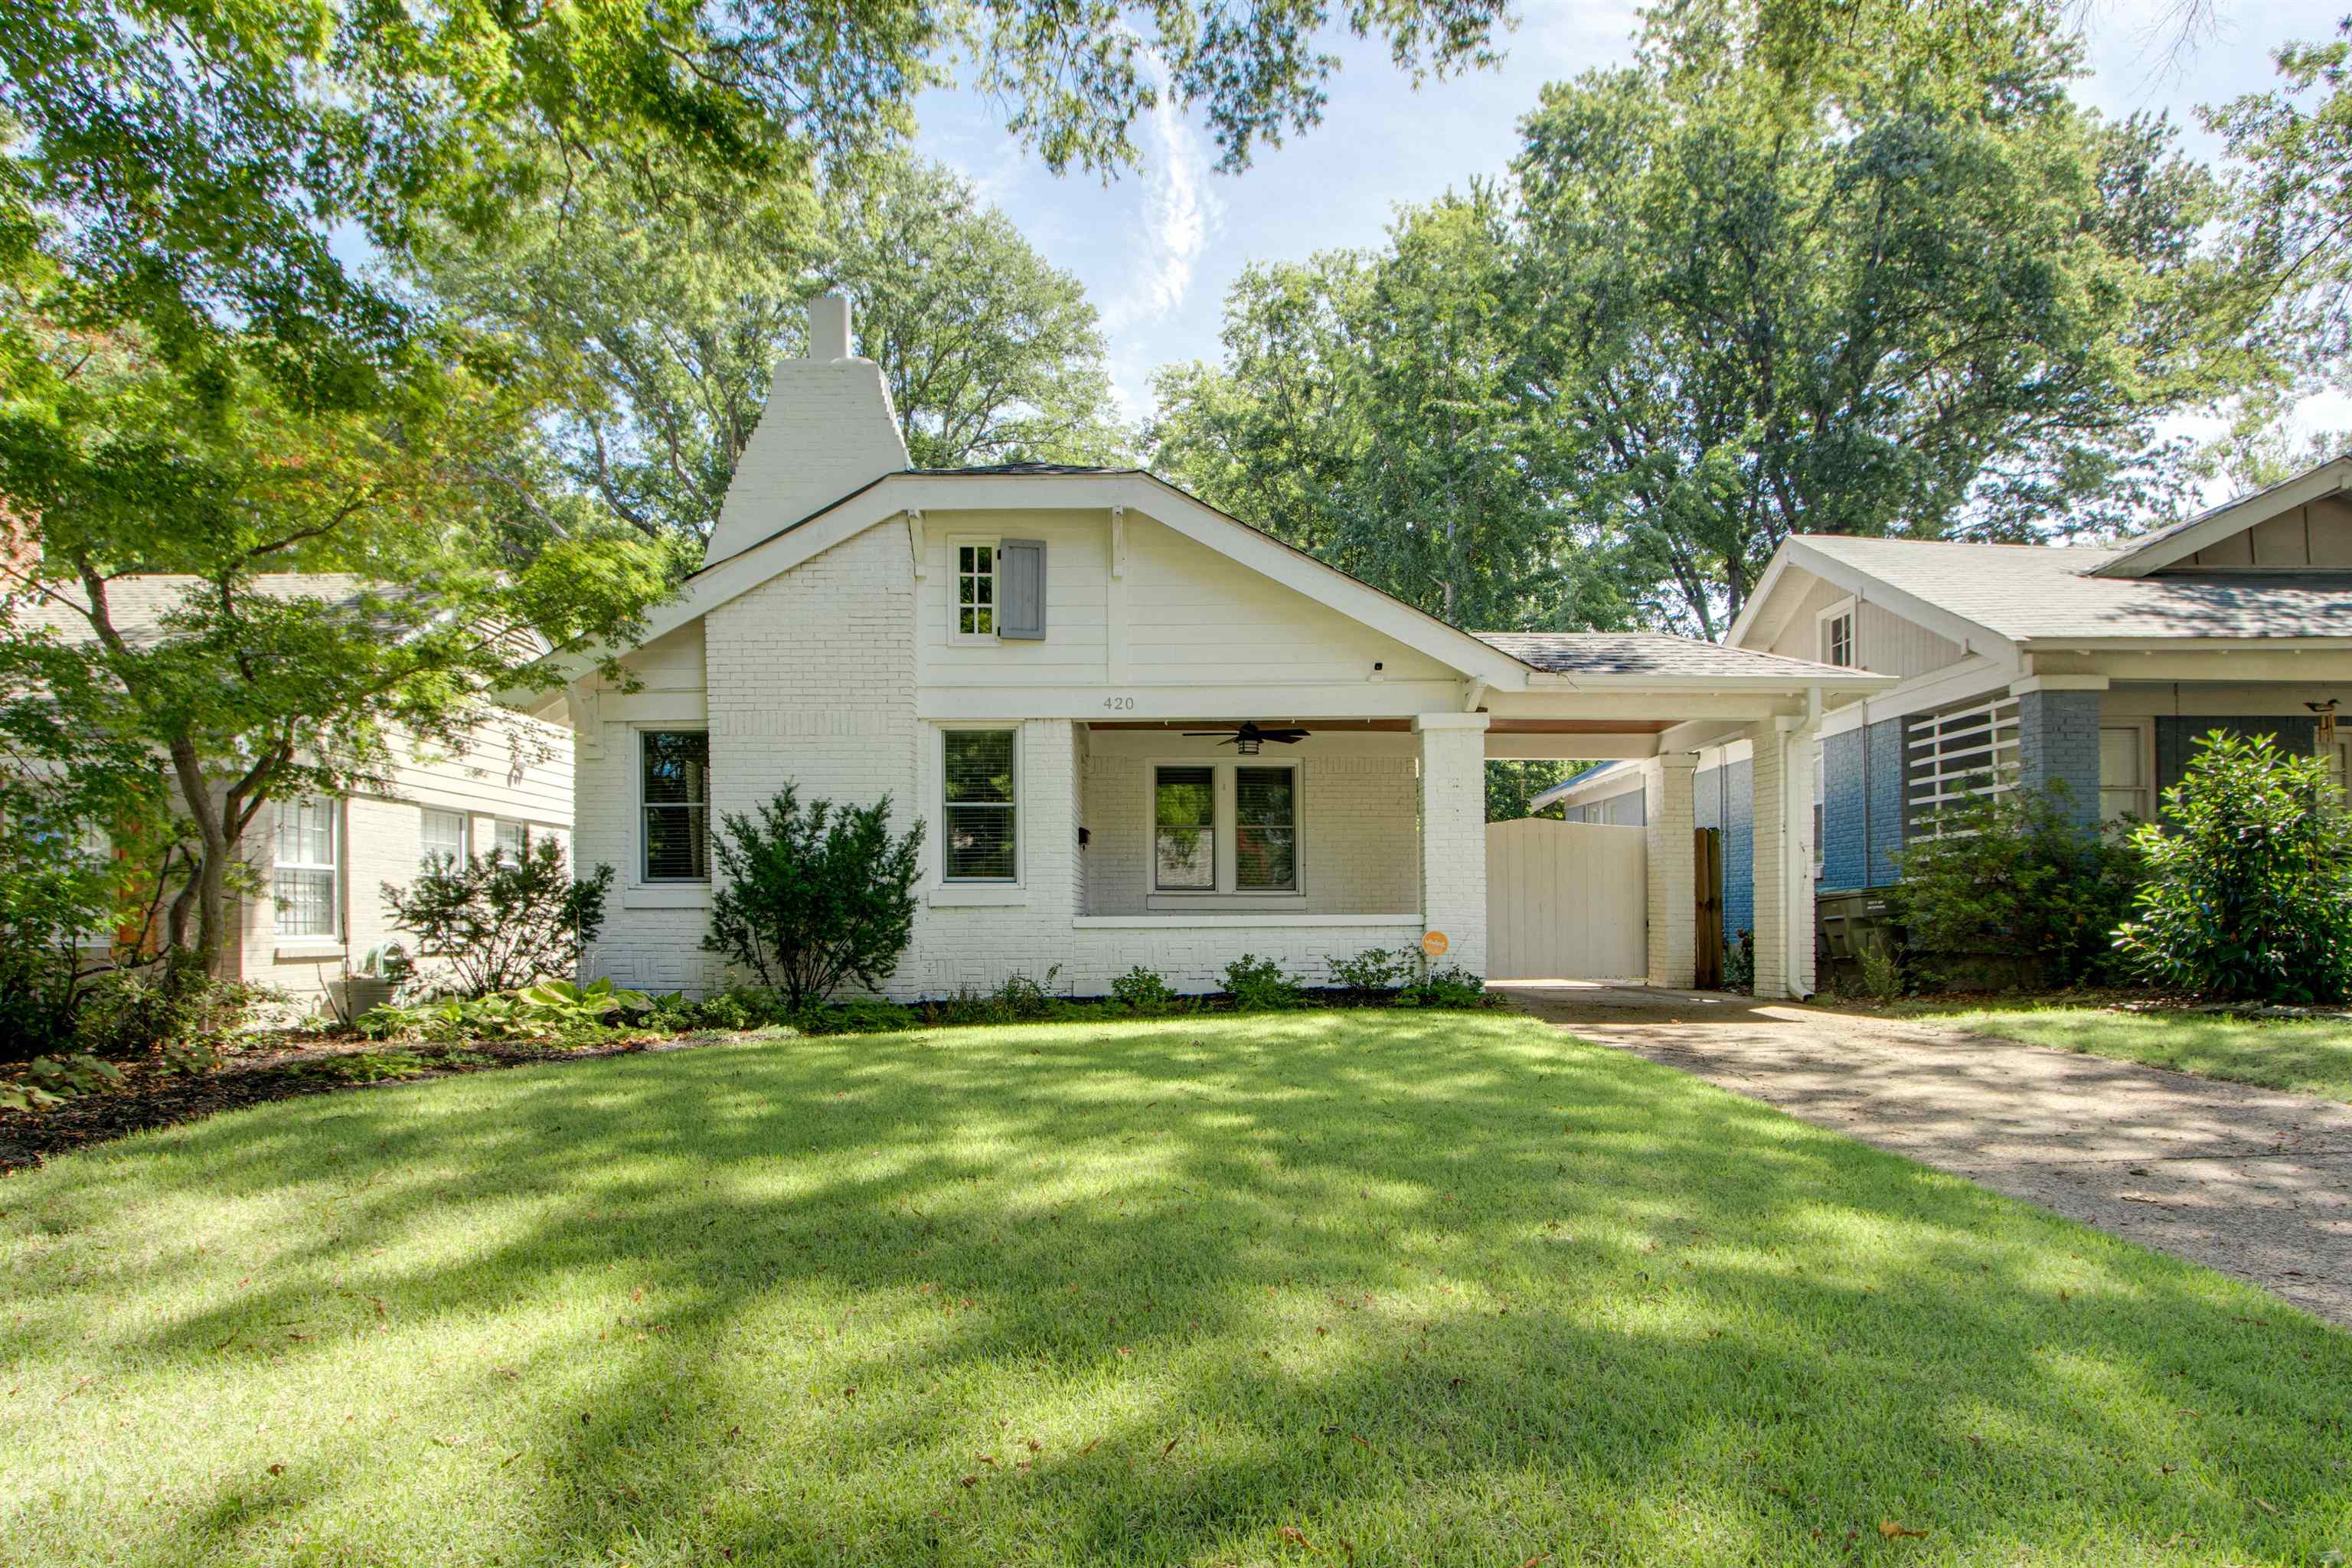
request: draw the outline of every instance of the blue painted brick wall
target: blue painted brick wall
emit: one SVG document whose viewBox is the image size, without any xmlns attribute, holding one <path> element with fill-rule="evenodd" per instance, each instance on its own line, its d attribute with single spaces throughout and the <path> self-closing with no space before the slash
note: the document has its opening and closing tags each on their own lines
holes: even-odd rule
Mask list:
<svg viewBox="0 0 2352 1568">
<path fill-rule="evenodd" d="M 1822 867 L 1821 888 L 1836 891 L 1867 886 L 1866 847 L 1870 826 L 1867 819 L 1870 803 L 1864 791 L 1864 732 L 1859 728 L 1824 737 L 1821 742 L 1823 764 L 1822 844 L 1818 847 Z"/>
<path fill-rule="evenodd" d="M 2099 693 L 2092 691 L 2032 691 L 2019 699 L 2020 781 L 2030 789 L 2058 783 L 2064 786 L 2067 814 L 2079 827 L 2095 831 L 2099 821 Z"/>
<path fill-rule="evenodd" d="M 1905 721 L 1894 718 L 1868 727 L 1866 743 L 1869 754 L 1868 805 L 1870 825 L 1868 886 L 1884 886 L 1898 879 L 1896 855 L 1904 841 L 1906 829 L 1904 763 Z"/>
</svg>

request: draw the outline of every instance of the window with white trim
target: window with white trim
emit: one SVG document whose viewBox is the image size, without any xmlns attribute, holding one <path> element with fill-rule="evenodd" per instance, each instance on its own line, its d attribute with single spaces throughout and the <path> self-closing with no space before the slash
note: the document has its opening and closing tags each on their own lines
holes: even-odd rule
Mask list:
<svg viewBox="0 0 2352 1568">
<path fill-rule="evenodd" d="M 1822 622 L 1822 662 L 1841 668 L 1852 668 L 1854 663 L 1855 612 L 1850 608 L 1830 616 Z"/>
<path fill-rule="evenodd" d="M 332 937 L 338 933 L 339 846 L 337 802 L 331 798 L 315 797 L 277 802 L 272 885 L 278 912 L 277 931 L 280 937 Z"/>
<path fill-rule="evenodd" d="M 943 879 L 950 882 L 1013 882 L 1018 879 L 1017 765 L 1017 730 L 950 730 L 942 732 Z"/>
<path fill-rule="evenodd" d="M 641 732 L 641 876 L 646 883 L 708 881 L 709 877 L 708 835 L 709 780 L 709 737 L 705 731 L 648 731 Z"/>
<path fill-rule="evenodd" d="M 1937 837 L 1938 815 L 1982 799 L 2002 796 L 2013 789 L 2021 760 L 2017 700 L 2005 694 L 1994 699 L 1910 720 L 1906 731 L 1906 816 L 1915 832 Z"/>
<path fill-rule="evenodd" d="M 1287 766 L 1235 766 L 1235 885 L 1241 891 L 1295 891 L 1297 887 L 1297 770 Z"/>
<path fill-rule="evenodd" d="M 1165 891 L 1215 891 L 1216 885 L 1214 798 L 1215 770 L 1209 765 L 1158 767 L 1154 775 L 1154 888 Z"/>
<path fill-rule="evenodd" d="M 2137 725 L 2102 727 L 2099 731 L 2099 787 L 2101 821 L 2113 822 L 2127 816 L 2147 821 L 2151 816 L 2147 787 L 2147 731 Z"/>
<path fill-rule="evenodd" d="M 467 813 L 432 808 L 421 808 L 419 868 L 430 871 L 437 867 L 464 866 L 470 853 L 467 839 L 468 818 Z"/>
<path fill-rule="evenodd" d="M 998 603 L 998 548 L 993 541 L 960 541 L 955 544 L 956 568 L 955 632 L 961 637 L 993 637 L 997 630 L 995 619 Z"/>
<path fill-rule="evenodd" d="M 528 856 L 531 840 L 531 831 L 526 823 L 506 819 L 498 819 L 494 821 L 493 853 L 497 858 L 518 864 Z"/>
</svg>

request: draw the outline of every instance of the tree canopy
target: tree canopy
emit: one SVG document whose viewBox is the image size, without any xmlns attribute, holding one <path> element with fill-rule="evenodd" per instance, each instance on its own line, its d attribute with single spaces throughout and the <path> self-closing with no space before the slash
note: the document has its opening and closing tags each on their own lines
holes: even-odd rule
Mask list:
<svg viewBox="0 0 2352 1568">
<path fill-rule="evenodd" d="M 2160 120 L 2106 121 L 2067 97 L 2080 59 L 2053 5 L 1855 6 L 1843 24 L 1792 55 L 1761 0 L 1684 0 L 1648 13 L 1636 64 L 1545 89 L 1508 183 L 1402 214 L 1384 250 L 1246 277 L 1229 303 L 1226 367 L 1181 367 L 1162 378 L 1157 450 L 1171 470 L 1220 500 L 1451 619 L 1495 626 L 1607 625 L 1623 616 L 1719 636 L 1780 539 L 1801 531 L 2015 539 L 2110 526 L 2180 479 L 2183 453 L 2158 439 L 2158 419 L 2276 377 L 2277 357 L 2241 341 L 2245 295 L 2199 234 L 2221 215 L 2222 191 Z M 1270 475 L 1245 454 L 1262 431 L 1318 461 Z M 1450 585 L 1439 542 L 1480 548 L 1476 592 Z"/>
<path fill-rule="evenodd" d="M 804 298 L 831 286 L 856 298 L 859 351 L 879 360 L 915 465 L 939 467 L 1022 458 L 1091 462 L 1121 456 L 1097 314 L 1074 276 L 1049 266 L 1001 212 L 980 202 L 968 183 L 939 166 L 895 155 L 866 160 L 814 194 L 785 184 L 747 200 L 740 190 L 649 193 L 634 177 L 586 174 L 560 202 L 544 202 L 493 238 L 445 231 L 417 251 L 422 289 L 453 319 L 507 339 L 560 388 L 545 433 L 558 479 L 644 531 L 708 538 L 736 462 L 761 415 L 774 360 L 804 351 Z"/>
</svg>

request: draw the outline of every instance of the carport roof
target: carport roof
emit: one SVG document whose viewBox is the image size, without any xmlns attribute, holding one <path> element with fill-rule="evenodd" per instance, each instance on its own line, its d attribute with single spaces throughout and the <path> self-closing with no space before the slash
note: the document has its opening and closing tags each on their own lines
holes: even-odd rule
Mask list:
<svg viewBox="0 0 2352 1568">
<path fill-rule="evenodd" d="M 1848 686 L 1871 678 L 1851 668 L 1652 632 L 1540 633 L 1476 632 L 1471 635 L 1538 670 L 1561 675 L 1642 678 L 1761 679 L 1785 684 L 1815 680 Z"/>
</svg>

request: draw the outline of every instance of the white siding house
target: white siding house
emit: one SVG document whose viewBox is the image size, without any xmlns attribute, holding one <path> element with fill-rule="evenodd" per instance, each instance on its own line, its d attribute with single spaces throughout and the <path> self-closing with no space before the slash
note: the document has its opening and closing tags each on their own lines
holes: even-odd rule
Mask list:
<svg viewBox="0 0 2352 1568">
<path fill-rule="evenodd" d="M 1643 932 L 1654 979 L 1688 984 L 1689 772 L 1659 753 L 1659 732 L 1697 715 L 1755 727 L 1780 754 L 1802 755 L 1822 702 L 1887 684 L 1865 672 L 1656 637 L 1465 633 L 1402 604 L 1139 471 L 1021 465 L 982 469 L 910 471 L 877 369 L 851 354 L 845 300 L 813 310 L 810 360 L 782 363 L 700 570 L 623 658 L 631 679 L 606 682 L 583 665 L 567 694 L 577 742 L 580 859 L 624 871 L 589 970 L 655 990 L 709 991 L 728 979 L 704 948 L 713 871 L 706 835 L 791 782 L 804 798 L 894 802 L 900 820 L 925 824 L 927 862 L 913 942 L 887 989 L 903 998 L 992 986 L 1017 972 L 1088 994 L 1139 963 L 1188 990 L 1210 989 L 1244 951 L 1319 979 L 1329 956 L 1423 944 L 1483 974 L 1488 948 L 1483 773 L 1489 755 L 1638 758 L 1684 805 L 1650 814 L 1661 840 L 1647 874 L 1664 888 Z M 1784 992 L 1810 989 L 1810 953 L 1788 942 L 1769 982 Z M 1236 745 L 1243 725 L 1294 735 Z M 1770 877 L 1789 861 L 1790 841 L 1773 837 Z"/>
</svg>

